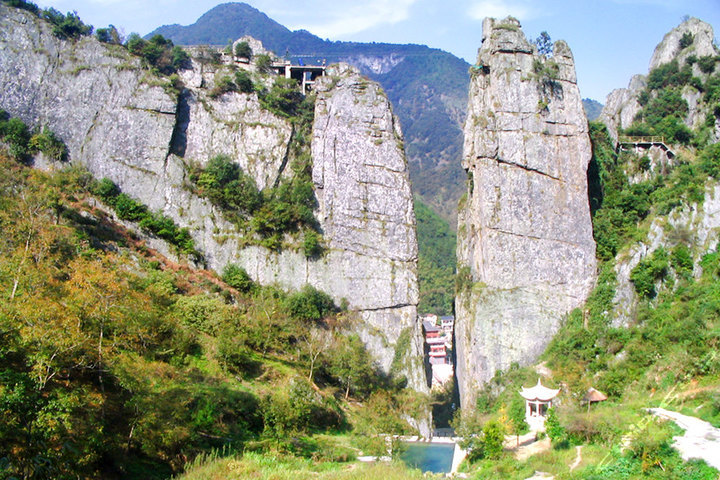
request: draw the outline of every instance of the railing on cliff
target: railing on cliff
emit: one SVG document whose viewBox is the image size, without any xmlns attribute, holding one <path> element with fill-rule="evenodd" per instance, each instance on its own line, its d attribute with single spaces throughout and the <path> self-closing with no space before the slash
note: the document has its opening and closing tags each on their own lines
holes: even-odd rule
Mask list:
<svg viewBox="0 0 720 480">
<path fill-rule="evenodd" d="M 636 149 L 648 149 L 654 146 L 658 147 L 665 151 L 668 157 L 671 158 L 675 156 L 674 152 L 670 148 L 667 144 L 664 136 L 619 136 L 618 139 L 616 150 L 619 150 L 625 147 L 633 147 Z"/>
</svg>

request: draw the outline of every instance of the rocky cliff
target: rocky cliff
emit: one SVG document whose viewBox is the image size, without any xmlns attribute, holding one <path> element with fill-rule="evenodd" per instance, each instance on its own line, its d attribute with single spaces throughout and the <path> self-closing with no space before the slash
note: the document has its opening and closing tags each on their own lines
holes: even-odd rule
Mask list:
<svg viewBox="0 0 720 480">
<path fill-rule="evenodd" d="M 193 60 L 192 68 L 179 72 L 185 86 L 181 94 L 174 93 L 169 82 L 143 69 L 139 60 L 119 46 L 107 46 L 87 36 L 76 41 L 64 41 L 53 36 L 49 26 L 30 13 L 0 5 L 0 108 L 32 125 L 48 127 L 67 143 L 70 161 L 84 165 L 96 178 L 109 177 L 126 193 L 175 220 L 179 226 L 188 227 L 209 268 L 220 270 L 230 262 L 243 266 L 256 281 L 297 290 L 307 283 L 330 294 L 339 303 L 344 298 L 360 319 L 354 327 L 386 371 L 396 356 L 414 389 L 427 390 L 422 360 L 422 342 L 416 318 L 417 293 L 415 219 L 400 129 L 382 90 L 349 68 L 339 67 L 319 82 L 312 135 L 313 179 L 320 209 L 315 212 L 324 236 L 325 254 L 315 259 L 289 247 L 280 252 L 249 244 L 243 233 L 206 199 L 195 194 L 188 184 L 188 164 L 204 165 L 213 155 L 226 154 L 262 188 L 274 185 L 280 177 L 292 175 L 287 164 L 294 126 L 287 120 L 262 108 L 256 93 L 227 92 L 218 96 L 208 94 L 221 73 L 220 68 Z M 405 338 L 402 355 L 396 355 L 395 346 L 402 334 Z"/>
<path fill-rule="evenodd" d="M 691 74 L 703 80 L 707 77 L 707 73 L 702 71 L 697 60 L 703 57 L 715 56 L 719 53 L 713 44 L 714 34 L 712 26 L 696 18 L 689 18 L 664 36 L 663 40 L 657 45 L 650 61 L 649 72 L 673 61 L 677 61 L 680 68 L 691 63 Z M 647 75 L 634 75 L 627 88 L 613 90 L 608 96 L 599 120 L 606 125 L 612 138 L 617 140 L 619 129 L 626 129 L 632 124 L 635 117 L 642 107 L 639 101 L 640 94 L 647 86 Z M 690 107 L 684 123 L 690 128 L 696 128 L 705 118 L 706 111 L 696 108 L 701 95 L 696 88 L 688 85 L 682 89 L 682 96 L 688 103 Z M 720 129 L 716 127 L 715 139 L 720 138 Z M 683 35 L 687 39 L 682 43 Z"/>
<path fill-rule="evenodd" d="M 593 285 L 596 273 L 595 247 L 588 203 L 586 170 L 591 157 L 587 123 L 576 82 L 573 56 L 566 43 L 556 41 L 551 58 L 540 55 L 526 39 L 517 20 L 509 18 L 501 21 L 486 19 L 483 25 L 483 41 L 472 74 L 465 134 L 463 165 L 468 174 L 468 191 L 460 206 L 458 233 L 459 292 L 456 298 L 456 327 L 457 371 L 462 407 L 473 405 L 477 388 L 514 362 L 529 363 L 541 353 L 559 327 L 563 315 L 584 302 Z"/>
</svg>

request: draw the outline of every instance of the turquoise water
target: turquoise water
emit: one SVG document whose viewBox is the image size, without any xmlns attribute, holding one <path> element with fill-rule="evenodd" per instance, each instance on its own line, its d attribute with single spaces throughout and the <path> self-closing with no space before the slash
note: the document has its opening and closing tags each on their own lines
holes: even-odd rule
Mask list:
<svg viewBox="0 0 720 480">
<path fill-rule="evenodd" d="M 449 473 L 452 467 L 452 463 L 454 451 L 454 444 L 439 444 L 408 442 L 404 442 L 405 451 L 399 456 L 408 466 L 422 470 L 423 472 L 444 473 Z"/>
</svg>

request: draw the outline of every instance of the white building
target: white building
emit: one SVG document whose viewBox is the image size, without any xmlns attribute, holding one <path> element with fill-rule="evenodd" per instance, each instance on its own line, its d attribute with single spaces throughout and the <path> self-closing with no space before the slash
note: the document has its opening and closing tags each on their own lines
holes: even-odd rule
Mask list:
<svg viewBox="0 0 720 480">
<path fill-rule="evenodd" d="M 543 430 L 545 419 L 548 409 L 552 408 L 552 401 L 559 394 L 559 389 L 551 389 L 542 385 L 539 377 L 538 382 L 536 386 L 529 388 L 523 387 L 519 394 L 526 400 L 526 420 L 532 430 Z"/>
</svg>

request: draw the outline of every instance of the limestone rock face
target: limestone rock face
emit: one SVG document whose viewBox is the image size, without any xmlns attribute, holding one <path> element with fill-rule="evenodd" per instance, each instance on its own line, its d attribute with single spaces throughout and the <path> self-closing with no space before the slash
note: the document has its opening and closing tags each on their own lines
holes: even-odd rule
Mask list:
<svg viewBox="0 0 720 480">
<path fill-rule="evenodd" d="M 716 50 L 713 44 L 714 38 L 714 33 L 711 25 L 703 21 L 696 18 L 690 18 L 666 34 L 661 42 L 657 45 L 650 61 L 649 70 L 652 70 L 677 58 L 680 63 L 684 63 L 685 59 L 691 55 L 698 57 L 708 56 L 717 54 Z M 681 38 L 688 33 L 693 36 L 693 43 L 688 47 L 683 49 L 680 44 Z"/>
<path fill-rule="evenodd" d="M 515 19 L 499 21 L 485 19 L 483 43 L 472 75 L 465 135 L 463 165 L 468 173 L 468 193 L 460 208 L 458 222 L 458 259 L 461 288 L 456 299 L 456 327 L 457 373 L 462 407 L 473 405 L 478 387 L 492 378 L 496 370 L 508 368 L 512 362 L 529 363 L 541 353 L 559 327 L 563 315 L 582 304 L 593 286 L 596 273 L 595 249 L 588 202 L 586 173 L 591 154 L 587 123 L 576 82 L 572 53 L 564 42 L 555 42 L 553 58 L 542 57 L 526 39 Z"/>
<path fill-rule="evenodd" d="M 104 45 L 89 37 L 71 43 L 54 37 L 48 26 L 31 13 L 0 5 L 0 107 L 31 125 L 47 126 L 66 142 L 71 160 L 87 167 L 96 178 L 109 177 L 123 191 L 174 219 L 179 226 L 188 228 L 208 267 L 218 271 L 231 262 L 244 267 L 255 281 L 297 290 L 308 283 L 330 294 L 338 304 L 344 298 L 359 319 L 354 327 L 384 369 L 389 371 L 399 338 L 405 338 L 398 368 L 408 376 L 411 387 L 427 392 L 422 356 L 422 342 L 416 311 L 418 299 L 415 218 L 400 128 L 380 87 L 346 67 L 339 67 L 317 83 L 318 94 L 312 140 L 313 178 L 320 207 L 316 213 L 324 235 L 326 253 L 319 259 L 309 259 L 301 252 L 290 248 L 278 253 L 258 246 L 248 246 L 242 232 L 224 218 L 222 212 L 187 188 L 188 164 L 204 164 L 215 155 L 226 154 L 254 179 L 260 188 L 272 187 L 281 176 L 288 175 L 287 163 L 293 128 L 288 121 L 261 108 L 256 94 L 229 92 L 213 98 L 208 94 L 220 74 L 212 66 L 193 61 L 192 68 L 179 72 L 186 87 L 179 97 L 168 88 L 168 82 L 142 69 L 139 61 L 123 48 Z"/>
<path fill-rule="evenodd" d="M 647 78 L 643 75 L 634 75 L 630 82 L 628 88 L 615 89 L 607 96 L 605 104 L 598 120 L 607 126 L 608 132 L 615 142 L 618 138 L 618 129 L 624 129 L 629 127 L 632 123 L 634 118 L 642 107 L 637 100 L 640 93 L 647 85 Z"/>
<path fill-rule="evenodd" d="M 319 206 L 318 215 L 330 253 L 328 259 L 339 256 L 324 276 L 340 296 L 355 299 L 359 307 L 366 310 L 362 315 L 368 328 L 360 333 L 368 344 L 374 344 L 386 370 L 390 367 L 394 354 L 394 345 L 405 329 L 411 334 L 411 357 L 416 365 L 409 380 L 416 389 L 426 382 L 421 364 L 423 344 L 416 311 L 418 296 L 416 265 L 417 255 L 414 211 L 407 166 L 402 147 L 402 134 L 397 120 L 392 113 L 388 99 L 377 85 L 362 77 L 354 68 L 342 64 L 328 69 L 328 76 L 318 80 L 312 144 L 313 164 L 312 174 Z M 381 342 L 373 341 L 373 330 L 385 335 Z"/>
</svg>

